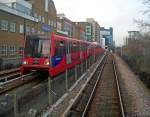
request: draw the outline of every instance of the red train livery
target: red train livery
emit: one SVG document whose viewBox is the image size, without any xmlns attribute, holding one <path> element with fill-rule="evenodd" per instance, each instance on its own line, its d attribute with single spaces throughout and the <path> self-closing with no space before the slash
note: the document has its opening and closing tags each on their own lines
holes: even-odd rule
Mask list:
<svg viewBox="0 0 150 117">
<path fill-rule="evenodd" d="M 44 35 L 34 35 L 26 36 L 24 48 L 23 61 L 23 63 L 21 69 L 21 73 L 23 74 L 28 71 L 34 71 L 32 70 L 43 71 L 47 71 L 51 77 L 53 77 L 63 72 L 67 69 L 74 67 L 77 64 L 79 64 L 89 58 L 93 56 L 94 60 L 99 56 L 103 54 L 104 50 L 96 43 L 79 40 L 70 38 L 63 36 L 55 35 L 53 32 L 50 37 L 51 38 L 48 38 Z"/>
</svg>

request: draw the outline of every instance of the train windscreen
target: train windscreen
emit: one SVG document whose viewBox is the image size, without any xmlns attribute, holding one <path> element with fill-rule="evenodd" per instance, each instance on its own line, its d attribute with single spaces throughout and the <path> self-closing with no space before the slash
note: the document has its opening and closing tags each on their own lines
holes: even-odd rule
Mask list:
<svg viewBox="0 0 150 117">
<path fill-rule="evenodd" d="M 50 52 L 50 40 L 46 39 L 48 40 L 44 39 L 26 39 L 25 49 L 24 52 L 24 56 L 26 57 L 30 57 L 37 58 L 46 57 L 47 58 L 49 56 Z"/>
</svg>

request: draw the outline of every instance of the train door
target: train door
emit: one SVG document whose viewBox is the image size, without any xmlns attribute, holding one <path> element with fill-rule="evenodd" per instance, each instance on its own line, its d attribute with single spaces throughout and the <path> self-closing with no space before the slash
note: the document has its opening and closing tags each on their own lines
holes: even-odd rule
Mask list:
<svg viewBox="0 0 150 117">
<path fill-rule="evenodd" d="M 67 41 L 66 48 L 66 63 L 69 64 L 71 63 L 71 43 L 68 39 Z"/>
</svg>

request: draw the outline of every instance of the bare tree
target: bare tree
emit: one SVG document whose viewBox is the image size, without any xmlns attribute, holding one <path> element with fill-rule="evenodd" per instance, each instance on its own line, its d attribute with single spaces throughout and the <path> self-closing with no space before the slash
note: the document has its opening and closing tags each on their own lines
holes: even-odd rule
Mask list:
<svg viewBox="0 0 150 117">
<path fill-rule="evenodd" d="M 143 35 L 145 36 L 141 36 L 139 39 L 133 40 L 135 39 L 130 39 L 129 38 L 128 43 L 127 45 L 123 47 L 123 51 L 124 51 L 123 53 L 124 55 L 127 59 L 129 64 L 132 66 L 133 70 L 137 72 L 138 73 L 142 72 L 150 74 L 150 61 L 149 63 L 150 57 L 150 36 L 148 35 Z"/>
<path fill-rule="evenodd" d="M 150 0 L 143 0 L 143 5 L 144 3 L 145 8 L 142 12 L 142 13 L 144 17 L 143 19 L 134 19 L 135 23 L 139 26 L 142 31 L 145 32 L 149 33 L 150 31 L 150 19 L 149 21 L 150 17 Z"/>
</svg>

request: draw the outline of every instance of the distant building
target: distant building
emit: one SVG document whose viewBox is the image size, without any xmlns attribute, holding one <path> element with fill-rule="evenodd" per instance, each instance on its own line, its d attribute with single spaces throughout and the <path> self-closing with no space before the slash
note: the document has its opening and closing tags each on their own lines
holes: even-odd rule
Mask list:
<svg viewBox="0 0 150 117">
<path fill-rule="evenodd" d="M 86 22 L 85 24 L 85 28 L 86 32 L 85 30 L 86 34 L 86 40 L 92 42 L 93 40 L 93 32 L 92 34 L 93 30 L 92 25 L 90 23 Z"/>
<path fill-rule="evenodd" d="M 61 30 L 62 33 L 66 34 L 66 36 L 71 37 L 73 36 L 73 22 L 69 19 L 63 14 L 57 14 L 57 18 L 58 30 L 59 32 Z"/>
<path fill-rule="evenodd" d="M 24 35 L 40 34 L 44 34 L 49 35 L 51 31 L 55 31 L 56 29 L 56 9 L 53 1 L 51 0 L 0 0 L 0 48 L 0 59 L 2 60 L 2 64 L 0 61 L 0 66 L 3 66 L 7 64 L 14 63 L 11 66 L 19 64 L 20 61 L 21 63 L 21 52 L 23 48 Z"/>
<path fill-rule="evenodd" d="M 105 39 L 105 45 L 108 46 L 113 45 L 113 28 L 111 27 L 108 29 L 107 29 L 103 27 L 101 27 L 100 30 L 100 36 L 102 40 L 102 38 Z"/>
<path fill-rule="evenodd" d="M 105 38 L 101 38 L 101 44 L 102 48 L 106 49 L 105 48 Z"/>
<path fill-rule="evenodd" d="M 92 18 L 87 18 L 87 20 L 86 21 L 91 24 L 92 24 L 92 29 L 93 41 L 95 41 L 101 43 L 100 40 L 101 42 L 100 37 L 100 25 L 97 23 L 99 22 L 97 22 Z"/>
<path fill-rule="evenodd" d="M 141 37 L 141 35 L 139 31 L 128 31 L 128 36 L 129 34 L 128 38 L 130 39 L 134 39 L 135 40 Z"/>
<path fill-rule="evenodd" d="M 85 26 L 80 22 L 74 22 L 73 29 L 73 38 L 82 40 L 86 40 L 85 31 Z"/>
<path fill-rule="evenodd" d="M 79 23 L 81 28 L 82 26 L 83 32 L 82 36 L 83 35 L 82 37 L 84 40 L 92 42 L 93 40 L 92 26 L 93 25 L 87 22 L 78 22 L 78 25 Z"/>
</svg>

